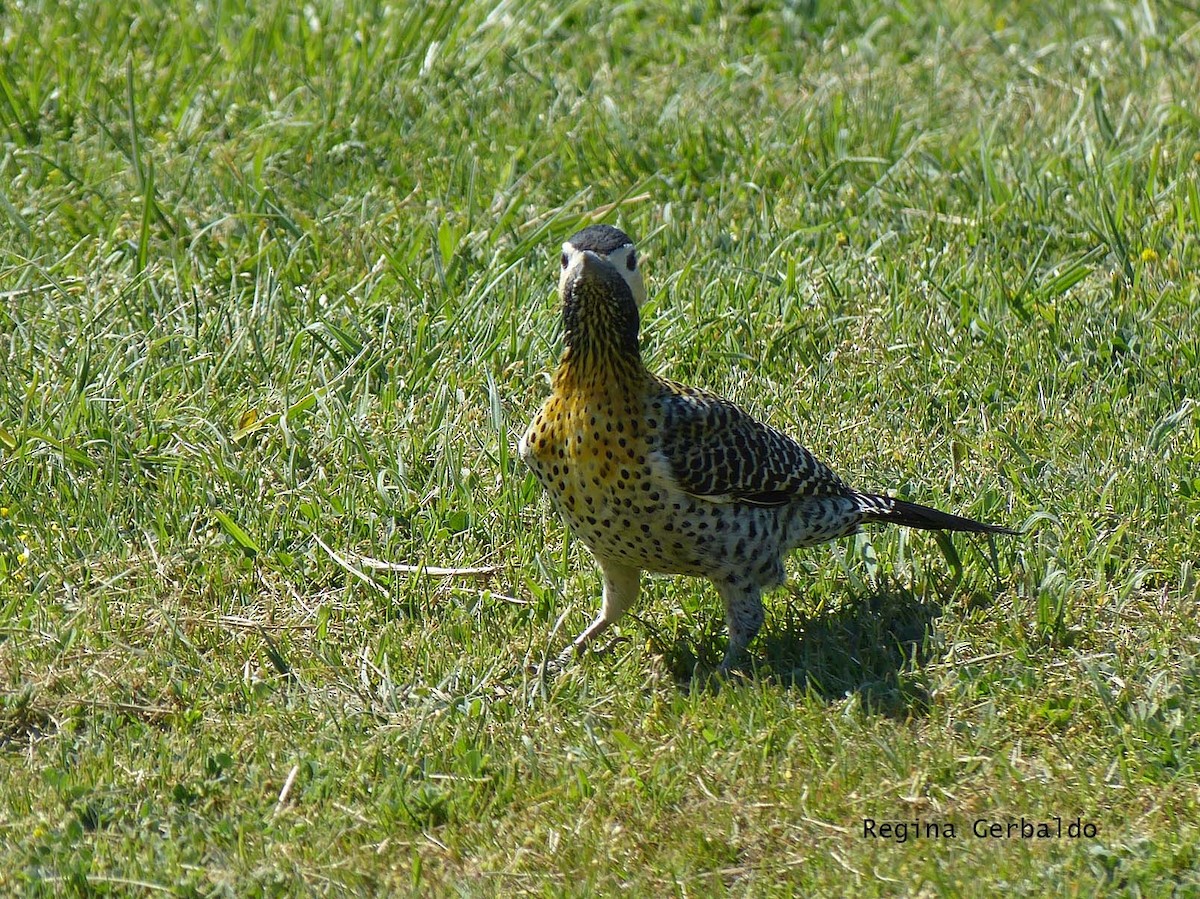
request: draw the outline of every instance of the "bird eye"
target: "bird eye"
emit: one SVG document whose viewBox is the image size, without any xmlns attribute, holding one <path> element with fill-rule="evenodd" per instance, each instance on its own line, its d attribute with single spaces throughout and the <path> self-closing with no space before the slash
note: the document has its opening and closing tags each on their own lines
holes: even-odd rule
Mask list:
<svg viewBox="0 0 1200 899">
<path fill-rule="evenodd" d="M 568 264 L 568 257 L 566 252 L 563 252 L 561 256 L 561 266 L 564 270 Z"/>
<path fill-rule="evenodd" d="M 631 271 L 635 270 L 637 262 L 636 251 L 631 249 L 627 258 L 627 268 Z"/>
</svg>

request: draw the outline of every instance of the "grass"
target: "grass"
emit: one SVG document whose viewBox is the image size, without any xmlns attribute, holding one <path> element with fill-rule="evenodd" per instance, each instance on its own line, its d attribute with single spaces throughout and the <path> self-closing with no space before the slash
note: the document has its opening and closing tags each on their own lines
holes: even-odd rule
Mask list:
<svg viewBox="0 0 1200 899">
<path fill-rule="evenodd" d="M 564 894 L 789 895 L 1200 894 L 1200 624 L 1198 620 L 1200 350 L 1200 20 L 1190 4 L 955 3 L 470 3 L 16 3 L 0 16 L 0 886 L 25 895 Z M 701 581 L 654 579 L 617 647 L 546 684 L 525 669 L 561 647 L 595 612 L 600 578 L 582 546 L 569 539 L 513 451 L 561 345 L 553 287 L 559 241 L 588 220 L 618 222 L 638 238 L 651 280 L 643 343 L 653 367 L 726 394 L 802 438 L 854 482 L 1027 529 L 1023 539 L 987 541 L 879 531 L 793 557 L 791 587 L 771 594 L 753 676 L 714 692 L 690 684 L 723 650 L 717 598 Z M 973 824 L 1021 820 L 1092 824 L 1094 837 L 975 838 Z M 490 578 L 351 571 L 337 560 L 363 556 L 415 565 L 498 566 Z M 908 823 L 904 839 L 863 837 L 864 820 Z"/>
</svg>

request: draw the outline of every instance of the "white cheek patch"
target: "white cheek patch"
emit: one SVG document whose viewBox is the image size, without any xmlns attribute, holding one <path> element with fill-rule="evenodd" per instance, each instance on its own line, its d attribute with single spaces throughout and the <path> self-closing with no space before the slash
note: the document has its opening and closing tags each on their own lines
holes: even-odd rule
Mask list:
<svg viewBox="0 0 1200 899">
<path fill-rule="evenodd" d="M 640 309 L 647 297 L 640 268 L 630 271 L 622 264 L 619 270 L 622 276 L 629 288 L 636 305 Z"/>
<path fill-rule="evenodd" d="M 631 291 L 637 305 L 640 309 L 647 297 L 641 270 L 639 269 L 630 273 L 629 279 Z"/>
<path fill-rule="evenodd" d="M 560 294 L 569 283 L 578 281 L 581 277 L 583 254 L 568 243 L 564 245 L 563 252 L 567 261 L 567 265 L 561 269 L 559 280 Z"/>
</svg>

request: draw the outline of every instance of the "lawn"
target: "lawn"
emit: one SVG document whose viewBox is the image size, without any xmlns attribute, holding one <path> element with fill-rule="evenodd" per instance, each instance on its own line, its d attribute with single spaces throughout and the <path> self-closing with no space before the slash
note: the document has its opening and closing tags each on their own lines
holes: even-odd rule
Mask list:
<svg viewBox="0 0 1200 899">
<path fill-rule="evenodd" d="M 38 895 L 680 895 L 1199 895 L 1200 881 L 1200 13 L 1189 3 L 636 2 L 42 3 L 0 6 L 0 893 Z M 653 578 L 613 648 L 547 680 L 536 673 L 596 612 L 601 580 L 586 550 L 569 536 L 514 450 L 562 346 L 555 285 L 561 240 L 593 220 L 621 225 L 640 242 L 651 298 L 642 313 L 644 354 L 654 370 L 722 393 L 799 438 L 853 483 L 1025 530 L 1019 539 L 876 530 L 793 556 L 743 677 L 708 680 L 725 647 L 719 600 L 705 581 Z"/>
</svg>

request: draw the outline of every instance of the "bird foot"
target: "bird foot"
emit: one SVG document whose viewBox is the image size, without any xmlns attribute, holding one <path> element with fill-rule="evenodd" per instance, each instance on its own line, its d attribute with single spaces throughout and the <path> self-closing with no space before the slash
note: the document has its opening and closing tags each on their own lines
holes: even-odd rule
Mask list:
<svg viewBox="0 0 1200 899">
<path fill-rule="evenodd" d="M 592 653 L 598 657 L 607 655 L 615 649 L 619 645 L 630 642 L 630 637 L 621 636 L 615 637 L 606 643 L 604 646 L 593 649 Z"/>
<path fill-rule="evenodd" d="M 562 672 L 572 660 L 566 652 L 552 659 L 546 658 L 541 661 L 530 660 L 527 664 L 525 669 L 527 674 L 551 678 Z"/>
</svg>

